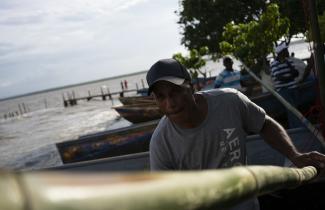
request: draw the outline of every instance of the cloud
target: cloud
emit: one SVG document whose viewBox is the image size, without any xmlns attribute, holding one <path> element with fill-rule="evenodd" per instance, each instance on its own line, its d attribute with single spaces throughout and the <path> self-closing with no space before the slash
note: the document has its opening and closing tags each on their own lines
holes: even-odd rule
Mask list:
<svg viewBox="0 0 325 210">
<path fill-rule="evenodd" d="M 15 46 L 14 44 L 10 43 L 1 43 L 0 41 L 0 60 L 1 62 L 1 57 L 2 57 L 12 54 L 12 53 L 21 52 L 28 50 L 30 48 L 27 46 Z"/>
<path fill-rule="evenodd" d="M 8 87 L 12 85 L 12 82 L 10 81 L 0 81 L 0 87 L 3 88 Z"/>
<path fill-rule="evenodd" d="M 22 93 L 97 79 L 143 70 L 147 68 L 156 60 L 163 57 L 170 57 L 173 52 L 182 51 L 174 11 L 177 7 L 177 1 L 171 0 L 152 1 L 146 0 L 65 0 L 46 1 L 42 0 L 1 0 L 0 5 L 0 76 L 4 84 L 10 85 L 0 90 L 0 98 L 9 93 Z M 20 84 L 24 84 L 23 89 Z"/>
<path fill-rule="evenodd" d="M 6 19 L 2 19 L 0 22 L 0 25 L 17 25 L 32 24 L 36 24 L 42 21 L 42 17 L 39 15 L 31 15 L 29 16 L 11 17 L 7 17 Z"/>
</svg>

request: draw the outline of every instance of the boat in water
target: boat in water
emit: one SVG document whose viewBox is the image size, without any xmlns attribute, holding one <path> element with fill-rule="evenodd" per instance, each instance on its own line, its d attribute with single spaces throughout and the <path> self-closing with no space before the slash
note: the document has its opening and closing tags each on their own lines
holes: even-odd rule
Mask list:
<svg viewBox="0 0 325 210">
<path fill-rule="evenodd" d="M 99 133 L 82 137 L 79 139 L 56 144 L 64 165 L 55 168 L 61 170 L 67 170 L 106 171 L 122 171 L 145 170 L 149 169 L 149 155 L 148 153 L 151 136 L 158 122 L 158 121 L 150 122 L 119 129 Z M 246 143 L 247 153 L 247 163 L 250 165 L 265 165 L 288 166 L 291 164 L 286 158 L 266 144 L 259 135 L 252 135 L 247 137 Z M 288 132 L 298 150 L 302 152 L 314 151 L 325 152 L 325 149 L 315 136 L 308 130 L 304 127 L 300 128 L 289 129 Z"/>
<path fill-rule="evenodd" d="M 105 131 L 80 137 L 77 139 L 61 142 L 56 144 L 57 149 L 59 152 L 61 159 L 64 164 L 76 162 L 79 162 L 97 159 L 123 155 L 137 153 L 145 151 L 148 151 L 150 139 L 154 129 L 158 123 L 157 121 L 150 122 L 139 124 L 117 129 Z"/>
<path fill-rule="evenodd" d="M 139 104 L 125 105 L 113 107 L 112 108 L 119 113 L 119 115 L 128 121 L 132 123 L 137 123 L 148 122 L 148 121 L 160 119 L 163 115 L 160 111 L 158 107 L 155 103 L 142 103 L 144 104 Z"/>
<path fill-rule="evenodd" d="M 163 116 L 159 109 L 154 101 L 153 97 L 149 96 L 136 96 L 132 97 L 128 97 L 120 98 L 120 101 L 125 105 L 113 107 L 119 114 L 120 116 L 133 123 L 139 123 L 159 119 Z M 286 118 L 286 108 L 269 92 L 265 92 L 255 96 L 249 96 L 252 101 L 264 109 L 266 113 L 277 120 L 281 121 Z M 300 103 L 298 109 L 303 113 L 307 112 L 315 103 L 317 90 L 316 85 L 316 81 L 312 80 L 300 84 L 297 88 L 301 94 L 301 98 Z"/>
<path fill-rule="evenodd" d="M 154 98 L 151 96 L 129 96 L 127 97 L 120 97 L 119 100 L 123 105 L 127 105 L 142 104 L 155 104 Z"/>
</svg>

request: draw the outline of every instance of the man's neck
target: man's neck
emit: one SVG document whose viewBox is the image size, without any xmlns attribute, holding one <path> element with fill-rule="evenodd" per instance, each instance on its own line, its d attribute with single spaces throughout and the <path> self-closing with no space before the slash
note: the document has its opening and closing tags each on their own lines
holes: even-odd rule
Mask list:
<svg viewBox="0 0 325 210">
<path fill-rule="evenodd" d="M 208 108 L 206 99 L 201 95 L 200 94 L 197 94 L 193 95 L 194 99 L 193 104 L 190 104 L 184 113 L 184 117 L 183 118 L 175 119 L 169 119 L 173 122 L 182 128 L 193 128 L 197 127 L 204 121 L 207 116 Z"/>
</svg>

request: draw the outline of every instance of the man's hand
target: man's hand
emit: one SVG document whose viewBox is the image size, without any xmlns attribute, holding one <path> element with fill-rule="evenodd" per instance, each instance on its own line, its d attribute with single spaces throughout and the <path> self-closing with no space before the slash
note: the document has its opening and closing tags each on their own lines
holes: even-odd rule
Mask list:
<svg viewBox="0 0 325 210">
<path fill-rule="evenodd" d="M 314 152 L 303 153 L 299 153 L 295 156 L 290 158 L 291 160 L 295 165 L 296 166 L 300 168 L 307 166 L 313 166 L 315 167 L 320 171 L 325 169 L 325 155 L 320 153 L 316 151 L 312 151 Z"/>
</svg>

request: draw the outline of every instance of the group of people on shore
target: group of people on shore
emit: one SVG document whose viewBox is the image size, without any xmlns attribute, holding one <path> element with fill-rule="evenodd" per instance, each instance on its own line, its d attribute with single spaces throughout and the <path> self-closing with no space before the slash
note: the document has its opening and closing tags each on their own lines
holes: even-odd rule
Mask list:
<svg viewBox="0 0 325 210">
<path fill-rule="evenodd" d="M 195 93 L 190 75 L 184 66 L 174 59 L 162 59 L 153 64 L 147 74 L 146 78 L 149 86 L 148 94 L 153 96 L 160 110 L 164 115 L 152 135 L 150 143 L 150 164 L 151 170 L 198 170 L 224 168 L 246 165 L 246 156 L 245 139 L 248 134 L 257 133 L 261 135 L 265 142 L 285 156 L 297 167 L 314 166 L 321 171 L 325 165 L 325 155 L 315 151 L 305 153 L 297 150 L 283 127 L 273 119 L 260 107 L 239 91 L 234 88 L 240 88 L 240 73 L 232 68 L 233 63 L 231 57 L 224 57 L 225 70 L 218 75 L 215 81 L 215 89 Z M 287 57 L 287 46 L 281 45 L 276 49 L 277 57 L 271 64 L 271 76 L 277 90 L 288 90 L 296 86 L 299 74 L 293 70 L 292 64 Z M 239 204 L 231 209 L 259 209 L 257 198 L 251 198 Z M 230 88 L 219 88 L 221 87 L 232 87 Z"/>
</svg>

